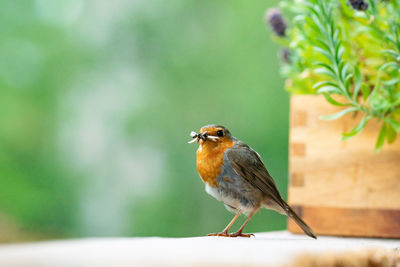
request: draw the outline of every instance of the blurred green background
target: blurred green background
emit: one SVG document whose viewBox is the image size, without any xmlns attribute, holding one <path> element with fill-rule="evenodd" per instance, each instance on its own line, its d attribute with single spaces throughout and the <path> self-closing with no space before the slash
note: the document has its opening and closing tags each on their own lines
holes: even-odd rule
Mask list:
<svg viewBox="0 0 400 267">
<path fill-rule="evenodd" d="M 1 0 L 0 7 L 0 242 L 94 236 L 194 236 L 222 230 L 233 216 L 224 206 L 205 193 L 203 184 L 196 171 L 195 162 L 196 145 L 188 145 L 190 131 L 211 123 L 224 124 L 237 137 L 251 146 L 261 154 L 282 193 L 286 197 L 287 186 L 288 116 L 288 95 L 283 89 L 283 81 L 279 72 L 278 51 L 263 21 L 264 11 L 278 1 L 147 0 L 109 0 Z M 284 229 L 286 218 L 274 212 L 263 210 L 251 220 L 246 230 L 252 232 Z"/>
</svg>

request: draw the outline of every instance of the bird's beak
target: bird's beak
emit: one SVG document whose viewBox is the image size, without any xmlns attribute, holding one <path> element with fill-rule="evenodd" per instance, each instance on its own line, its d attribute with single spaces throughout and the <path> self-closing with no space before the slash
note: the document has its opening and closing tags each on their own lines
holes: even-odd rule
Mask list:
<svg viewBox="0 0 400 267">
<path fill-rule="evenodd" d="M 198 137 L 196 137 L 200 140 L 206 141 L 207 139 L 207 131 L 206 131 L 202 133 L 198 133 Z"/>
</svg>

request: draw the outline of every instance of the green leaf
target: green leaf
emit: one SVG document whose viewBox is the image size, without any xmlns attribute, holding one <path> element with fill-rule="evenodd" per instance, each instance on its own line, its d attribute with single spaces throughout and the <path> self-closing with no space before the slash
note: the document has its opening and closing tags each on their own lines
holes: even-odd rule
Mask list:
<svg viewBox="0 0 400 267">
<path fill-rule="evenodd" d="M 340 61 L 342 56 L 344 52 L 344 48 L 342 46 L 338 46 L 339 48 L 336 55 L 337 59 L 337 61 Z"/>
<path fill-rule="evenodd" d="M 386 50 L 383 50 L 382 53 L 387 54 L 393 57 L 393 58 L 397 60 L 397 57 L 400 55 L 393 50 L 389 49 Z"/>
<path fill-rule="evenodd" d="M 304 22 L 305 18 L 305 15 L 301 14 L 298 15 L 297 15 L 293 18 L 292 22 L 294 23 L 292 24 L 295 24 L 299 22 Z M 298 26 L 300 26 L 299 24 Z"/>
<path fill-rule="evenodd" d="M 388 68 L 394 68 L 399 69 L 400 67 L 398 63 L 396 62 L 390 62 L 383 64 L 379 69 L 379 71 L 382 71 Z"/>
<path fill-rule="evenodd" d="M 321 33 L 327 34 L 327 30 L 319 20 L 314 19 L 314 21 L 313 19 L 314 23 L 319 29 Z"/>
<path fill-rule="evenodd" d="M 397 78 L 393 79 L 392 79 L 381 83 L 387 86 L 391 86 L 396 84 L 399 83 L 400 79 Z"/>
<path fill-rule="evenodd" d="M 400 122 L 396 120 L 388 118 L 383 119 L 398 133 L 400 133 Z"/>
<path fill-rule="evenodd" d="M 333 120 L 337 119 L 350 112 L 358 111 L 357 110 L 357 108 L 353 107 L 349 108 L 348 108 L 334 114 L 325 116 L 320 116 L 320 119 L 325 120 Z"/>
<path fill-rule="evenodd" d="M 330 51 L 330 48 L 327 43 L 322 40 L 323 39 L 317 38 L 315 40 L 316 44 L 317 42 L 319 46 L 326 51 Z"/>
<path fill-rule="evenodd" d="M 334 87 L 339 88 L 339 87 L 336 83 L 329 81 L 323 81 L 319 82 L 315 84 L 314 84 L 312 88 L 315 89 L 319 88 L 320 87 L 328 85 Z"/>
<path fill-rule="evenodd" d="M 307 17 L 306 15 L 305 20 L 307 24 L 313 31 L 319 35 L 320 31 L 320 30 L 314 23 L 312 19 L 308 16 Z"/>
<path fill-rule="evenodd" d="M 386 125 L 384 122 L 379 133 L 377 141 L 375 147 L 375 152 L 379 152 L 381 149 L 384 143 L 384 141 L 386 137 Z"/>
<path fill-rule="evenodd" d="M 331 58 L 332 58 L 330 54 L 330 53 L 323 49 L 317 46 L 314 46 L 313 49 L 314 50 L 318 52 L 327 58 L 328 60 L 332 61 Z"/>
<path fill-rule="evenodd" d="M 318 9 L 319 8 L 315 6 L 310 3 L 306 2 L 303 2 L 303 4 L 307 6 L 312 13 L 319 19 L 320 17 L 320 13 Z"/>
<path fill-rule="evenodd" d="M 327 75 L 328 76 L 335 80 L 336 80 L 336 75 L 332 74 L 331 72 L 327 70 L 323 67 L 321 67 L 316 69 L 315 68 L 314 73 Z"/>
<path fill-rule="evenodd" d="M 354 75 L 350 73 L 346 76 L 345 83 L 345 88 L 349 88 L 350 86 L 351 79 L 353 76 Z"/>
<path fill-rule="evenodd" d="M 313 63 L 313 65 L 323 67 L 329 71 L 334 75 L 335 75 L 335 72 L 333 68 L 329 65 L 325 63 L 321 62 L 317 62 Z"/>
<path fill-rule="evenodd" d="M 373 11 L 371 12 L 374 14 L 376 14 L 377 10 L 376 12 L 375 2 L 373 0 L 369 0 L 368 2 L 369 6 L 369 9 Z"/>
<path fill-rule="evenodd" d="M 371 91 L 369 86 L 365 84 L 362 84 L 361 89 L 364 101 L 369 97 Z"/>
<path fill-rule="evenodd" d="M 397 132 L 389 125 L 387 125 L 387 140 L 389 144 L 391 144 L 396 140 L 397 136 Z"/>
<path fill-rule="evenodd" d="M 340 42 L 335 45 L 334 46 L 334 54 L 337 62 L 338 62 L 340 61 L 338 57 L 337 56 L 339 52 L 340 47 L 341 49 L 340 41 L 338 41 Z"/>
<path fill-rule="evenodd" d="M 359 66 L 355 66 L 354 70 L 355 80 L 355 88 L 353 94 L 353 100 L 356 101 L 359 93 L 360 87 L 361 89 L 362 77 L 360 71 L 358 67 Z"/>
<path fill-rule="evenodd" d="M 395 102 L 392 102 L 389 104 L 390 108 L 396 107 L 400 105 L 400 93 L 395 93 L 393 97 L 394 101 Z"/>
<path fill-rule="evenodd" d="M 385 36 L 387 40 L 388 40 L 394 44 L 395 45 L 396 45 L 396 41 L 395 40 L 392 36 L 388 35 L 386 36 Z"/>
<path fill-rule="evenodd" d="M 334 93 L 338 94 L 343 95 L 343 93 L 338 87 L 328 86 L 324 86 L 320 88 L 319 88 L 317 92 L 318 94 L 327 93 Z"/>
<path fill-rule="evenodd" d="M 342 81 L 345 81 L 347 73 L 348 68 L 348 64 L 344 64 L 343 68 L 341 70 L 341 75 Z M 346 89 L 348 89 L 347 87 Z"/>
<path fill-rule="evenodd" d="M 330 21 L 329 28 L 331 35 L 333 41 L 335 31 L 334 28 L 334 22 L 332 21 Z M 328 22 L 329 24 L 329 21 Z"/>
<path fill-rule="evenodd" d="M 322 93 L 325 98 L 327 101 L 328 102 L 333 105 L 338 106 L 348 106 L 352 104 L 347 103 L 341 103 L 332 98 L 328 93 Z"/>
<path fill-rule="evenodd" d="M 339 30 L 337 28 L 334 33 L 334 34 L 333 40 L 336 44 L 338 41 Z"/>
<path fill-rule="evenodd" d="M 352 129 L 351 131 L 344 133 L 342 133 L 342 140 L 346 140 L 360 133 L 364 128 L 366 124 L 370 119 L 370 117 L 366 117 L 364 116 L 361 120 L 359 124 Z"/>
</svg>

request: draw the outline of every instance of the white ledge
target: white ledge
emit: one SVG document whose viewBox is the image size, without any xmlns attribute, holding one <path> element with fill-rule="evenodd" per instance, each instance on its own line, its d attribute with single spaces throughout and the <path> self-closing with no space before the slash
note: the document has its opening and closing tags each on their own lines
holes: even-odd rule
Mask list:
<svg viewBox="0 0 400 267">
<path fill-rule="evenodd" d="M 200 237 L 184 238 L 162 238 L 158 237 L 138 238 L 94 238 L 4 245 L 0 245 L 0 266 L 160 266 L 206 266 L 237 265 L 257 265 L 275 266 L 287 263 L 299 255 L 305 253 L 312 253 L 346 251 L 351 251 L 372 248 L 394 249 L 400 247 L 400 240 L 390 239 L 375 239 L 328 237 L 319 236 L 318 241 L 302 235 L 294 235 L 284 231 L 277 232 L 258 233 L 252 238 Z"/>
</svg>

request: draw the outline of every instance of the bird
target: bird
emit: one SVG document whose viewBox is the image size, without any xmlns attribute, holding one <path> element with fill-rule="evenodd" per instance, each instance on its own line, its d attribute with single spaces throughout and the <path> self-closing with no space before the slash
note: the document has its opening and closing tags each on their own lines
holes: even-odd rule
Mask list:
<svg viewBox="0 0 400 267">
<path fill-rule="evenodd" d="M 274 210 L 281 214 L 285 215 L 294 220 L 307 235 L 315 239 L 317 238 L 312 230 L 296 213 L 281 196 L 273 179 L 266 168 L 259 154 L 246 144 L 234 137 L 226 127 L 212 124 L 202 127 L 198 133 L 192 131 L 190 134 L 193 139 L 187 143 L 200 143 L 196 153 L 196 163 L 198 173 L 205 184 L 205 189 L 207 193 L 223 203 L 228 210 L 234 212 L 235 216 L 221 232 L 208 234 L 211 236 L 236 237 L 250 237 L 255 235 L 243 233 L 244 228 L 255 213 L 262 208 Z M 231 227 L 241 214 L 248 216 L 238 231 L 231 233 L 228 232 Z"/>
</svg>

